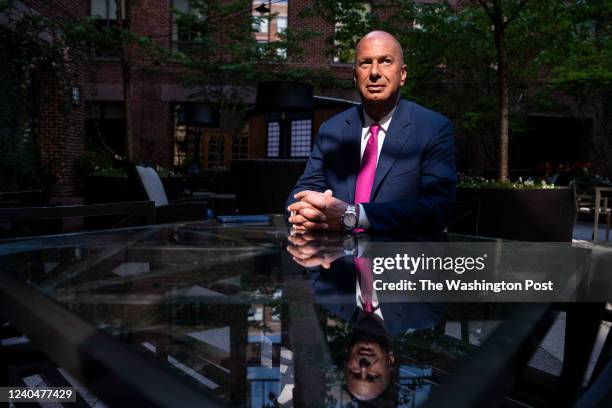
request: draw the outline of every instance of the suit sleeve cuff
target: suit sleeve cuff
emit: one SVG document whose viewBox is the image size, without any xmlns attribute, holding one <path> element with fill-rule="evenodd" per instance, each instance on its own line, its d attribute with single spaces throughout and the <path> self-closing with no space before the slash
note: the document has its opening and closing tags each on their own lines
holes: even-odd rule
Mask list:
<svg viewBox="0 0 612 408">
<path fill-rule="evenodd" d="M 370 227 L 370 223 L 367 216 L 362 204 L 358 204 L 359 210 L 358 228 L 365 229 L 369 229 Z"/>
</svg>

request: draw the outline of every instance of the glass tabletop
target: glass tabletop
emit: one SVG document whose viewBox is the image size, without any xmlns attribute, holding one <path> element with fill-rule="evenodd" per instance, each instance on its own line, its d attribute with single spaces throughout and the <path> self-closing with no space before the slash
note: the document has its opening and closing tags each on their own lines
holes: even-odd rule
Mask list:
<svg viewBox="0 0 612 408">
<path fill-rule="evenodd" d="M 459 364 L 482 345 L 491 334 L 519 305 L 508 303 L 385 302 L 374 298 L 375 310 L 371 313 L 364 311 L 358 273 L 345 256 L 328 255 L 329 265 L 304 266 L 305 261 L 290 250 L 295 243 L 281 220 L 275 218 L 271 224 L 224 225 L 208 222 L 169 225 L 39 238 L 0 245 L 0 271 L 18 279 L 129 349 L 163 367 L 179 379 L 220 403 L 247 407 L 342 406 L 366 400 L 374 406 L 420 406 L 433 393 L 444 378 L 454 372 Z M 468 241 L 481 238 L 445 235 L 445 240 Z"/>
</svg>

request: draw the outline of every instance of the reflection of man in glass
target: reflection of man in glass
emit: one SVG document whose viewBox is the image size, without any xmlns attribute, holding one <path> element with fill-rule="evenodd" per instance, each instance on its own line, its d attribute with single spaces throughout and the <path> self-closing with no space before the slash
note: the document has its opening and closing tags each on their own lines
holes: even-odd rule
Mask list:
<svg viewBox="0 0 612 408">
<path fill-rule="evenodd" d="M 395 360 L 394 354 L 390 349 L 389 341 L 383 325 L 374 314 L 360 311 L 357 316 L 356 323 L 349 348 L 345 367 L 346 387 L 349 392 L 354 398 L 364 401 L 373 399 L 380 395 L 389 385 L 392 376 Z"/>
<path fill-rule="evenodd" d="M 353 245 L 347 245 L 346 236 L 327 234 L 306 234 L 298 233 L 289 237 L 290 245 L 286 248 L 296 263 L 310 269 L 310 285 L 316 301 L 336 316 L 348 322 L 354 323 L 354 328 L 347 352 L 345 368 L 346 388 L 353 398 L 363 401 L 368 401 L 378 397 L 388 389 L 393 376 L 395 361 L 395 357 L 390 347 L 389 336 L 405 334 L 408 329 L 418 330 L 433 327 L 442 317 L 444 305 L 439 303 L 385 301 L 385 292 L 374 290 L 371 259 L 360 255 L 368 251 L 358 249 L 366 245 L 361 245 L 359 239 L 367 236 L 350 237 Z"/>
</svg>

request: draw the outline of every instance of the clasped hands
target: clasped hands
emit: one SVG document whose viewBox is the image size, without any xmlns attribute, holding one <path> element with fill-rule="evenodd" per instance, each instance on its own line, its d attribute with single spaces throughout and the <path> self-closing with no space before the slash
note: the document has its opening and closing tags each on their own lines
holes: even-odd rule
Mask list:
<svg viewBox="0 0 612 408">
<path fill-rule="evenodd" d="M 297 232 L 316 231 L 342 231 L 342 218 L 348 206 L 345 202 L 334 197 L 332 190 L 327 190 L 323 193 L 309 190 L 305 190 L 293 195 L 298 201 L 290 205 L 287 209 L 291 214 L 288 220 L 293 225 L 293 229 Z"/>
<path fill-rule="evenodd" d="M 321 233 L 313 234 L 306 232 L 290 235 L 288 238 L 290 244 L 286 248 L 296 263 L 303 267 L 310 268 L 321 266 L 326 269 L 330 268 L 332 263 L 337 259 L 345 255 L 342 240 L 342 236 L 338 234 L 329 234 Z"/>
</svg>

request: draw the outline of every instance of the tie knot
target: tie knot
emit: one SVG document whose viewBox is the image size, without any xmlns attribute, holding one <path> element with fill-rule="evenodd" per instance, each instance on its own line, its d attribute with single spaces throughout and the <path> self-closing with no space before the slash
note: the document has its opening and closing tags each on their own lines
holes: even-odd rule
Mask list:
<svg viewBox="0 0 612 408">
<path fill-rule="evenodd" d="M 373 123 L 370 127 L 370 131 L 372 135 L 372 136 L 377 137 L 379 129 L 380 129 L 380 125 L 377 123 Z"/>
</svg>

